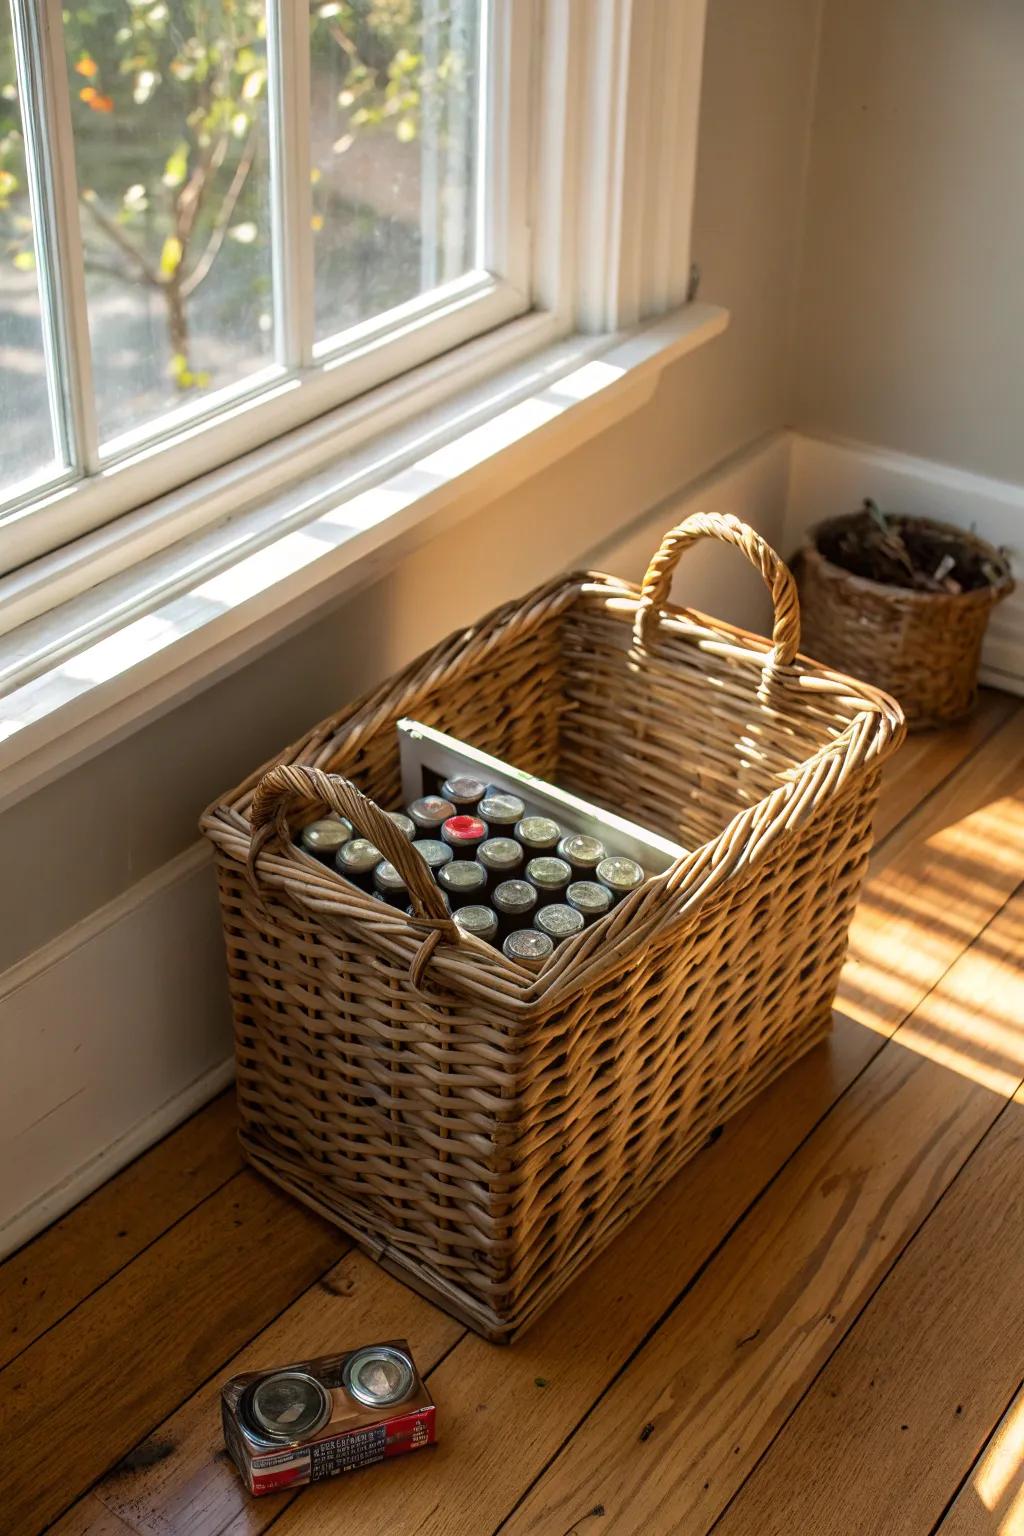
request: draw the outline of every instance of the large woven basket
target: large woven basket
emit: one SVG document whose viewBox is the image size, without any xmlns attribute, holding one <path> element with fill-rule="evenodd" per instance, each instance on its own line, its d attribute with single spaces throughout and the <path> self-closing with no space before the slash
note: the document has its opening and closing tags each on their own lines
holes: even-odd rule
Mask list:
<svg viewBox="0 0 1024 1536">
<path fill-rule="evenodd" d="M 640 589 L 602 574 L 564 576 L 452 636 L 376 691 L 324 723 L 202 818 L 216 855 L 236 1031 L 238 1100 L 244 1149 L 254 1166 L 350 1233 L 374 1258 L 491 1339 L 506 1339 L 532 1319 L 730 1116 L 829 1029 L 831 1002 L 866 861 L 880 765 L 904 734 L 900 708 L 881 693 L 797 657 L 800 621 L 791 573 L 757 534 L 732 517 L 699 514 L 668 534 Z M 380 811 L 401 803 L 395 722 L 408 714 L 677 839 L 689 852 L 530 974 L 489 947 L 458 934 L 423 864 Z M 775 600 L 774 634 L 769 642 L 666 602 L 677 558 L 702 535 L 737 545 L 761 570 Z M 417 916 L 410 918 L 362 894 L 293 844 L 294 829 L 329 807 L 345 814 L 403 870 Z"/>
<path fill-rule="evenodd" d="M 824 521 L 812 528 L 795 564 L 802 612 L 803 642 L 808 652 L 826 663 L 867 679 L 899 700 L 911 730 L 949 724 L 969 714 L 976 700 L 982 644 L 992 608 L 1014 589 L 1007 562 L 998 550 L 969 532 L 932 519 L 914 520 L 976 553 L 996 570 L 998 578 L 986 586 L 956 594 L 927 592 L 884 584 L 853 573 L 831 562 L 818 547 L 819 536 L 863 515 L 857 513 Z"/>
</svg>

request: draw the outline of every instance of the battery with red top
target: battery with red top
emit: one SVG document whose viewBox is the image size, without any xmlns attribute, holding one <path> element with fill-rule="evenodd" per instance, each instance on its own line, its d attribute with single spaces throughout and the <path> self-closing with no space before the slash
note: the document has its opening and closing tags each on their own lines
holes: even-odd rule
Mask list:
<svg viewBox="0 0 1024 1536">
<path fill-rule="evenodd" d="M 480 846 L 488 839 L 489 831 L 487 823 L 475 816 L 467 814 L 460 814 L 448 818 L 441 827 L 441 838 L 453 851 L 456 859 L 474 859 Z"/>
</svg>

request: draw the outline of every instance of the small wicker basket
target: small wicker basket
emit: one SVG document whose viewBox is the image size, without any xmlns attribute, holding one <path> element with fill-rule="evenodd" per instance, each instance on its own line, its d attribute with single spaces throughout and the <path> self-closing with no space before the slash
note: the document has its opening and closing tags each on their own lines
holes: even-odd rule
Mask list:
<svg viewBox="0 0 1024 1536">
<path fill-rule="evenodd" d="M 759 536 L 734 518 L 698 514 L 668 534 L 640 589 L 601 574 L 562 577 L 447 639 L 377 691 L 333 717 L 203 816 L 216 856 L 234 1016 L 242 1145 L 253 1165 L 351 1234 L 378 1261 L 491 1339 L 506 1340 L 539 1313 L 732 1113 L 828 1030 L 832 998 L 867 857 L 880 765 L 904 735 L 900 709 L 881 693 L 798 658 L 799 615 L 791 573 Z M 456 930 L 423 864 L 378 807 L 400 803 L 396 720 L 411 715 L 662 832 L 690 851 L 531 972 Z M 772 643 L 667 603 L 673 568 L 685 548 L 704 535 L 736 545 L 762 572 L 776 604 Z M 403 870 L 416 914 L 410 918 L 364 895 L 293 844 L 294 829 L 329 807 L 344 814 Z"/>
<path fill-rule="evenodd" d="M 926 592 L 884 584 L 855 574 L 831 562 L 818 548 L 821 536 L 862 515 L 852 514 L 824 521 L 812 528 L 795 564 L 801 605 L 802 641 L 807 653 L 828 665 L 841 668 L 880 687 L 899 701 L 911 730 L 949 724 L 968 715 L 975 704 L 981 649 L 992 608 L 1015 587 L 1004 558 L 995 548 L 962 529 L 931 519 L 913 519 L 917 525 L 954 540 L 989 563 L 1000 575 L 991 584 L 958 594 Z"/>
</svg>

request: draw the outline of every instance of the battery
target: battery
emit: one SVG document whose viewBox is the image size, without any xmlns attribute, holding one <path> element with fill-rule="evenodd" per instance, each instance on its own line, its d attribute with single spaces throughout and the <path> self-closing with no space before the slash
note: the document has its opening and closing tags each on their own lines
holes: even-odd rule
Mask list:
<svg viewBox="0 0 1024 1536">
<path fill-rule="evenodd" d="M 416 827 L 418 838 L 436 838 L 444 822 L 456 813 L 454 805 L 438 796 L 425 796 L 413 801 L 408 807 L 408 815 Z"/>
<path fill-rule="evenodd" d="M 436 878 L 437 872 L 452 860 L 454 856 L 452 848 L 438 838 L 422 838 L 417 840 L 411 845 L 420 855 Z"/>
<path fill-rule="evenodd" d="M 460 814 L 473 814 L 486 793 L 487 788 L 484 782 L 468 775 L 458 775 L 445 780 L 440 787 L 440 797 L 452 804 Z"/>
<path fill-rule="evenodd" d="M 354 883 L 365 889 L 371 889 L 373 872 L 382 859 L 380 851 L 365 838 L 352 838 L 342 845 L 335 856 L 335 867 L 338 872 Z"/>
<path fill-rule="evenodd" d="M 487 824 L 493 835 L 511 837 L 518 822 L 525 816 L 526 808 L 522 799 L 510 793 L 489 789 L 488 793 L 477 805 L 475 814 Z"/>
<path fill-rule="evenodd" d="M 596 868 L 596 880 L 609 890 L 616 901 L 643 883 L 646 874 L 640 864 L 629 858 L 618 856 L 603 858 Z"/>
<path fill-rule="evenodd" d="M 582 931 L 584 927 L 584 918 L 581 912 L 563 903 L 553 903 L 542 908 L 536 915 L 534 920 L 537 930 L 549 937 L 556 946 L 560 943 Z"/>
<path fill-rule="evenodd" d="M 559 825 L 551 818 L 539 815 L 531 815 L 523 818 L 516 824 L 514 835 L 523 846 L 530 858 L 547 853 L 554 853 L 562 835 Z"/>
<path fill-rule="evenodd" d="M 571 882 L 566 890 L 565 903 L 582 914 L 587 924 L 606 914 L 612 907 L 614 900 L 611 890 L 607 887 L 591 880 Z"/>
<path fill-rule="evenodd" d="M 230 1379 L 221 1389 L 222 1419 L 226 1447 L 250 1493 L 258 1495 L 301 1486 L 373 1464 L 436 1442 L 436 1409 L 418 1373 L 408 1343 L 401 1338 L 262 1372 L 248 1372 Z"/>
<path fill-rule="evenodd" d="M 338 817 L 330 817 L 317 820 L 306 825 L 298 835 L 297 840 L 304 851 L 310 854 L 322 862 L 333 865 L 338 851 L 352 836 L 352 824 Z"/>
<path fill-rule="evenodd" d="M 571 833 L 562 838 L 557 847 L 557 855 L 571 865 L 574 881 L 588 881 L 593 879 L 596 868 L 607 855 L 605 845 L 597 838 L 583 833 Z"/>
<path fill-rule="evenodd" d="M 418 829 L 411 817 L 402 812 L 390 811 L 385 813 L 405 838 L 411 842 L 415 840 L 418 834 Z"/>
<path fill-rule="evenodd" d="M 449 898 L 453 911 L 465 905 L 481 903 L 485 895 L 488 882 L 488 871 L 476 861 L 457 859 L 439 868 L 436 874 L 437 884 Z"/>
<path fill-rule="evenodd" d="M 443 823 L 440 833 L 441 840 L 450 847 L 457 859 L 475 859 L 480 846 L 488 839 L 489 830 L 485 822 L 474 816 L 466 814 L 460 814 L 450 818 Z"/>
</svg>

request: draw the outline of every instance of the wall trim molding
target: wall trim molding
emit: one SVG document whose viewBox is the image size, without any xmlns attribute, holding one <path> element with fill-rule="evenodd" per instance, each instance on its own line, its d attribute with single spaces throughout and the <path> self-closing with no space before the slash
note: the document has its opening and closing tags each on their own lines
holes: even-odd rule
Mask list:
<svg viewBox="0 0 1024 1536">
<path fill-rule="evenodd" d="M 0 1228 L 0 1260 L 5 1258 L 65 1214 L 138 1156 L 175 1129 L 232 1083 L 235 1075 L 233 1057 L 228 1057 L 172 1097 L 112 1143 L 101 1148 L 91 1159 L 21 1210 Z"/>
<path fill-rule="evenodd" d="M 0 973 L 0 1006 L 14 993 L 100 935 L 161 893 L 194 875 L 198 869 L 212 865 L 211 850 L 205 842 L 198 840 L 179 854 L 55 937 Z"/>
<path fill-rule="evenodd" d="M 197 843 L 0 975 L 0 1123 L 3 1127 L 0 1167 L 0 1256 L 11 1252 L 61 1215 L 225 1087 L 234 1076 L 223 948 L 209 848 Z"/>
</svg>

